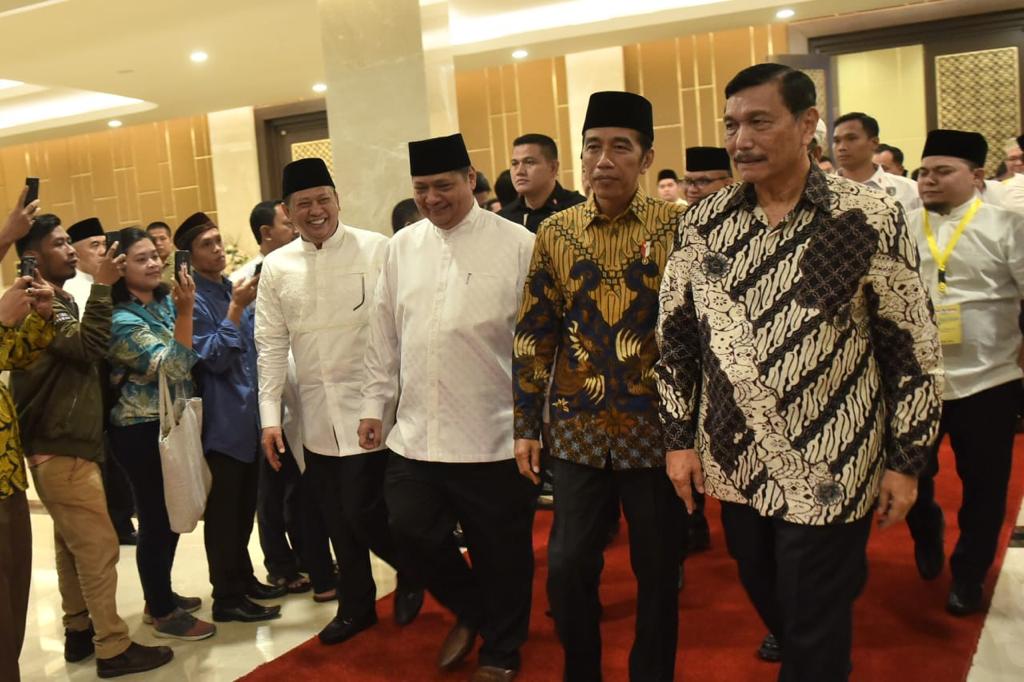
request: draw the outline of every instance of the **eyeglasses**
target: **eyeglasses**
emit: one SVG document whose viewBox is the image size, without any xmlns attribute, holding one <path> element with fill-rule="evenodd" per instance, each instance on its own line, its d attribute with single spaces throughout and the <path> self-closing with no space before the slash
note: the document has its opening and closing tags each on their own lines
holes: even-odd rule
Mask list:
<svg viewBox="0 0 1024 682">
<path fill-rule="evenodd" d="M 687 187 L 696 187 L 702 189 L 707 187 L 711 184 L 717 182 L 728 179 L 731 176 L 720 176 L 722 177 L 712 178 L 703 177 L 697 178 L 684 178 L 681 182 Z"/>
</svg>

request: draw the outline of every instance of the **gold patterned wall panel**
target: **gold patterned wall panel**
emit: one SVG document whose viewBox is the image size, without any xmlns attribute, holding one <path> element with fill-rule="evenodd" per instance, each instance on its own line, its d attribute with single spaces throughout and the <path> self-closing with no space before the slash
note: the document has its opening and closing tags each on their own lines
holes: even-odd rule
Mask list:
<svg viewBox="0 0 1024 682">
<path fill-rule="evenodd" d="M 987 139 L 990 151 L 986 169 L 990 175 L 1001 160 L 1001 154 L 990 152 L 1000 149 L 1006 139 L 1019 135 L 1021 131 L 1018 47 L 1005 47 L 996 49 L 935 56 L 937 119 L 939 127 L 981 132 Z"/>
<path fill-rule="evenodd" d="M 322 139 L 295 143 L 291 145 L 291 155 L 292 160 L 296 160 L 308 158 L 319 158 L 323 159 L 333 178 L 335 171 L 333 157 L 333 152 L 330 139 Z"/>
<path fill-rule="evenodd" d="M 5 214 L 17 199 L 26 176 L 40 177 L 41 211 L 58 214 L 65 226 L 90 216 L 98 216 L 106 228 L 113 229 L 163 220 L 175 227 L 190 214 L 202 210 L 216 219 L 212 164 L 206 116 L 196 116 L 69 137 L 0 148 L 0 196 Z M 12 250 L 2 263 L 3 280 L 11 281 L 16 256 Z"/>
<path fill-rule="evenodd" d="M 658 168 L 671 168 L 681 173 L 684 166 L 684 148 L 692 146 L 722 146 L 723 140 L 724 87 L 730 78 L 743 68 L 764 61 L 769 55 L 787 53 L 788 47 L 785 27 L 782 23 L 738 28 L 731 30 L 682 36 L 669 40 L 623 46 L 626 89 L 643 95 L 652 101 L 655 113 L 655 167 L 645 176 L 646 190 L 653 192 Z"/>
<path fill-rule="evenodd" d="M 564 57 L 557 57 L 456 73 L 456 91 L 460 129 L 465 139 L 474 166 L 485 173 L 492 186 L 498 174 L 509 167 L 512 141 L 524 133 L 540 133 L 552 137 L 558 146 L 561 165 L 560 182 L 567 187 L 573 187 L 573 169 L 576 162 L 571 158 L 568 103 Z"/>
</svg>

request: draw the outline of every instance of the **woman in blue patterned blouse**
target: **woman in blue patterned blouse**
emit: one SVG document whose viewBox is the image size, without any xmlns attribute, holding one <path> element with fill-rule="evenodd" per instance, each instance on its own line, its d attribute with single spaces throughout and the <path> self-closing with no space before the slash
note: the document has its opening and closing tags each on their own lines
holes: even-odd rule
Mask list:
<svg viewBox="0 0 1024 682">
<path fill-rule="evenodd" d="M 174 398 L 192 396 L 191 369 L 198 358 L 192 349 L 192 327 L 195 285 L 187 268 L 183 267 L 171 292 L 161 280 L 161 262 L 155 246 L 146 233 L 133 227 L 120 231 L 120 248 L 126 255 L 124 275 L 113 287 L 113 312 L 110 356 L 112 383 L 119 387 L 119 394 L 110 416 L 110 436 L 115 457 L 127 474 L 134 493 L 139 521 L 137 563 L 146 603 L 145 621 L 153 623 L 156 636 L 196 641 L 214 635 L 215 626 L 189 615 L 200 607 L 200 599 L 178 596 L 171 589 L 171 569 L 179 536 L 170 529 L 165 502 L 159 448 L 159 374 L 164 373 Z"/>
</svg>

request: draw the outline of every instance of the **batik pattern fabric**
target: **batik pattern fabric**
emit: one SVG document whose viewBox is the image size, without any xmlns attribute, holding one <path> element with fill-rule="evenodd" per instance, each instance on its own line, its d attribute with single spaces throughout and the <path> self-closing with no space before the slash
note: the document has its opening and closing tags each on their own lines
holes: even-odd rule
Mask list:
<svg viewBox="0 0 1024 682">
<path fill-rule="evenodd" d="M 8 498 L 16 492 L 27 490 L 28 484 L 16 410 L 6 382 L 0 382 L 0 499 Z M 33 364 L 54 338 L 54 326 L 32 312 L 18 327 L 7 327 L 0 325 L 0 371 L 23 369 Z"/>
<path fill-rule="evenodd" d="M 938 428 L 941 408 L 941 349 L 932 306 L 918 270 L 919 254 L 901 208 L 884 193 L 812 169 L 797 207 L 775 227 L 769 227 L 752 185 L 738 184 L 721 190 L 685 213 L 678 247 L 669 259 L 661 289 L 658 334 L 661 356 L 657 369 L 667 450 L 697 449 L 703 465 L 707 492 L 720 500 L 750 505 L 762 515 L 808 526 L 852 522 L 871 512 L 886 468 L 914 476 L 923 469 Z"/>
<path fill-rule="evenodd" d="M 544 404 L 550 382 L 550 454 L 555 457 L 599 468 L 636 469 L 663 466 L 665 456 L 658 412 L 658 396 L 653 369 L 659 354 L 655 340 L 659 287 L 666 259 L 672 248 L 683 208 L 648 196 L 640 188 L 623 214 L 612 219 L 601 214 L 594 198 L 553 215 L 540 225 L 518 320 L 514 346 L 515 438 L 539 438 Z"/>
</svg>

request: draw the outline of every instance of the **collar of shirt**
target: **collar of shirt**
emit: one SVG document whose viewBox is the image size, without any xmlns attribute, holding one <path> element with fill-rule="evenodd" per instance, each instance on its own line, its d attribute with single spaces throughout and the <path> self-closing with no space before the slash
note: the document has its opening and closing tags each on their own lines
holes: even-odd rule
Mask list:
<svg viewBox="0 0 1024 682">
<path fill-rule="evenodd" d="M 796 204 L 798 209 L 801 204 L 806 204 L 819 209 L 826 213 L 831 211 L 830 192 L 825 174 L 812 163 L 810 168 L 800 201 Z M 730 198 L 725 206 L 725 210 L 733 210 L 744 208 L 752 213 L 757 206 L 757 199 L 755 186 L 751 183 L 743 182 Z"/>
<path fill-rule="evenodd" d="M 648 197 L 642 187 L 638 187 L 626 210 L 618 216 L 610 217 L 603 214 L 596 203 L 596 196 L 592 193 L 585 204 L 584 215 L 584 229 L 598 226 L 605 223 L 612 224 L 620 223 L 627 215 L 632 214 L 640 223 L 645 221 L 649 208 Z"/>
<path fill-rule="evenodd" d="M 315 252 L 321 250 L 335 250 L 340 248 L 344 244 L 347 231 L 346 227 L 343 222 L 339 220 L 337 230 L 328 238 L 322 244 L 320 250 L 312 242 L 308 241 L 304 238 L 300 237 L 301 244 L 303 249 L 308 252 Z"/>
<path fill-rule="evenodd" d="M 557 211 L 562 204 L 561 199 L 566 192 L 559 182 L 556 181 L 554 188 L 545 201 L 540 207 L 530 208 L 527 204 L 523 196 L 519 195 L 515 201 L 510 204 L 510 208 L 521 210 L 526 213 L 530 213 L 538 211 Z"/>
<path fill-rule="evenodd" d="M 231 296 L 232 286 L 231 281 L 221 275 L 219 282 L 215 282 L 197 273 L 194 279 L 197 291 L 201 291 L 206 295 L 217 293 L 225 294 L 229 297 Z"/>
<path fill-rule="evenodd" d="M 949 221 L 958 222 L 967 212 L 975 200 L 979 198 L 977 190 L 972 197 L 965 202 L 955 207 L 947 214 L 940 214 L 934 211 L 928 210 L 929 216 L 929 221 L 934 224 L 944 223 Z"/>
<path fill-rule="evenodd" d="M 451 228 L 445 229 L 439 227 L 431 222 L 430 224 L 436 234 L 444 240 L 455 238 L 469 231 L 469 229 L 478 218 L 485 211 L 474 201 L 469 211 L 461 221 Z"/>
</svg>

